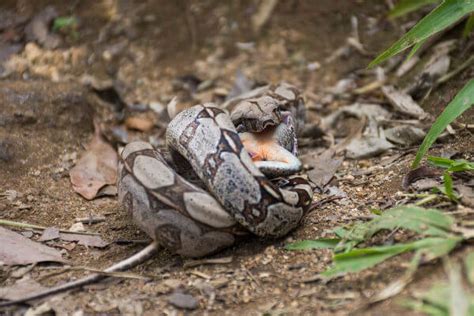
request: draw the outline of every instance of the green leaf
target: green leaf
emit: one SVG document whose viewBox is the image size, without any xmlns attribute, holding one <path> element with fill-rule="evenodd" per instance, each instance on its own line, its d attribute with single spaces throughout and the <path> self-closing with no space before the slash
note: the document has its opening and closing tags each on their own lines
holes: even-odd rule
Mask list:
<svg viewBox="0 0 474 316">
<path fill-rule="evenodd" d="M 285 249 L 290 250 L 300 250 L 321 249 L 326 249 L 331 248 L 329 249 L 335 248 L 337 244 L 341 241 L 340 239 L 322 238 L 314 240 L 305 240 L 289 244 L 285 247 Z"/>
<path fill-rule="evenodd" d="M 443 177 L 445 193 L 452 201 L 456 201 L 458 200 L 457 196 L 454 191 L 453 186 L 453 180 L 449 172 L 450 171 L 445 171 L 443 175 Z"/>
<path fill-rule="evenodd" d="M 463 32 L 463 37 L 467 38 L 470 35 L 474 28 L 474 14 L 471 14 L 467 20 L 465 24 L 465 26 Z"/>
<path fill-rule="evenodd" d="M 383 246 L 355 249 L 349 252 L 334 255 L 334 265 L 322 273 L 321 275 L 325 277 L 333 277 L 341 274 L 360 271 L 374 266 L 392 257 L 402 253 L 415 250 L 422 251 L 425 255 L 431 259 L 436 258 L 450 252 L 462 239 L 460 237 L 448 238 L 431 237 L 412 242 L 387 246 Z"/>
<path fill-rule="evenodd" d="M 474 285 L 474 251 L 468 254 L 464 260 L 464 263 L 466 268 L 467 278 L 471 285 Z"/>
<path fill-rule="evenodd" d="M 471 79 L 464 87 L 454 98 L 448 105 L 436 120 L 431 127 L 419 149 L 411 168 L 416 168 L 429 148 L 446 127 L 448 125 L 474 104 L 474 79 Z M 474 1 L 472 1 L 472 5 L 474 6 Z"/>
<path fill-rule="evenodd" d="M 369 64 L 369 68 L 374 66 L 416 44 L 439 32 L 460 20 L 466 15 L 474 11 L 474 1 L 470 0 L 446 0 L 438 6 L 421 20 L 401 38 L 390 47 L 378 56 Z"/>
<path fill-rule="evenodd" d="M 68 16 L 64 17 L 58 17 L 54 20 L 53 25 L 53 31 L 57 31 L 56 32 L 65 28 L 75 28 L 73 27 L 77 26 L 77 21 L 76 17 L 72 16 Z"/>
<path fill-rule="evenodd" d="M 355 225 L 343 238 L 358 243 L 368 239 L 381 230 L 392 230 L 398 228 L 407 229 L 425 236 L 442 237 L 446 237 L 451 235 L 451 229 L 454 223 L 454 218 L 435 209 L 425 209 L 420 207 L 408 205 L 405 205 L 387 210 L 380 216 L 375 218 L 369 222 Z"/>
<path fill-rule="evenodd" d="M 440 306 L 435 306 L 428 304 L 427 303 L 423 301 L 411 300 L 407 300 L 403 302 L 402 301 L 402 306 L 404 306 L 413 310 L 427 315 L 436 316 L 449 316 L 449 312 L 447 309 Z"/>
<path fill-rule="evenodd" d="M 448 169 L 449 168 L 453 165 L 454 162 L 455 161 L 448 158 L 432 156 L 428 156 L 427 158 L 428 162 L 437 167 Z"/>
<path fill-rule="evenodd" d="M 415 53 L 417 52 L 426 41 L 428 39 L 425 39 L 415 44 L 410 52 L 405 59 L 405 62 L 412 58 Z"/>
<path fill-rule="evenodd" d="M 428 159 L 427 157 L 428 162 L 437 167 L 448 169 L 448 171 L 453 172 L 470 171 L 474 170 L 474 162 L 470 162 L 462 159 L 458 160 L 454 160 L 442 157 L 428 156 Z"/>
<path fill-rule="evenodd" d="M 413 11 L 415 11 L 424 6 L 435 3 L 439 3 L 441 1 L 439 0 L 400 0 L 389 13 L 388 16 L 390 18 L 396 18 L 407 14 Z"/>
</svg>

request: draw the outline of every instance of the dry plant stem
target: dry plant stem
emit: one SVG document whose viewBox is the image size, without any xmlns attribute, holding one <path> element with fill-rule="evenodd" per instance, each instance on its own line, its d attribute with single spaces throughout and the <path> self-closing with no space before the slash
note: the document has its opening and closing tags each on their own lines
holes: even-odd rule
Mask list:
<svg viewBox="0 0 474 316">
<path fill-rule="evenodd" d="M 153 276 L 144 276 L 132 273 L 122 272 L 107 272 L 103 270 L 88 267 L 80 266 L 75 267 L 67 267 L 63 268 L 59 271 L 55 271 L 47 274 L 40 278 L 41 281 L 45 280 L 51 277 L 63 274 L 72 270 L 80 271 L 87 271 L 96 273 L 108 277 L 112 277 L 125 278 L 132 279 L 147 280 L 154 278 Z"/>
<path fill-rule="evenodd" d="M 23 298 L 3 303 L 0 303 L 0 308 L 15 305 L 24 304 L 25 302 L 41 298 L 83 286 L 99 281 L 109 276 L 102 273 L 107 273 L 107 274 L 116 272 L 126 270 L 146 261 L 148 259 L 154 255 L 159 247 L 158 243 L 155 241 L 139 252 L 132 256 L 100 272 L 103 274 L 96 274 L 74 281 L 48 289 L 42 292 L 32 294 Z M 121 274 L 120 277 L 124 277 Z"/>
<path fill-rule="evenodd" d="M 43 230 L 47 229 L 47 227 L 31 224 L 12 221 L 8 220 L 0 219 L 0 225 L 13 227 L 24 228 L 28 228 L 36 230 Z M 87 232 L 79 232 L 61 229 L 58 231 L 61 233 L 67 233 L 81 235 L 86 235 L 99 236 L 101 235 L 97 233 Z"/>
<path fill-rule="evenodd" d="M 452 71 L 439 78 L 436 82 L 436 85 L 439 85 L 444 83 L 451 79 L 451 78 L 455 76 L 468 67 L 473 63 L 474 63 L 474 56 L 471 56 L 470 58 L 463 63 L 458 67 Z"/>
</svg>

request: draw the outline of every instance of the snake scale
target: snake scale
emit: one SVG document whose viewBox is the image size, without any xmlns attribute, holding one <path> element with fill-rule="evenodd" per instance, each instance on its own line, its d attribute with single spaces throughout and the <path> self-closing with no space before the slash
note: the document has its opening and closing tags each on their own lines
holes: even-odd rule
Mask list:
<svg viewBox="0 0 474 316">
<path fill-rule="evenodd" d="M 211 103 L 197 105 L 183 111 L 173 118 L 167 129 L 166 136 L 167 145 L 175 162 L 168 161 L 162 153 L 145 142 L 132 142 L 122 150 L 118 170 L 118 190 L 119 200 L 131 214 L 136 224 L 155 241 L 135 255 L 108 268 L 106 272 L 125 270 L 144 261 L 154 254 L 160 244 L 175 254 L 190 257 L 198 257 L 213 253 L 234 244 L 239 237 L 249 232 L 262 237 L 281 237 L 296 227 L 309 207 L 314 192 L 305 176 L 294 174 L 302 168 L 297 156 L 296 134 L 304 120 L 304 103 L 297 89 L 289 84 L 263 86 L 231 100 L 219 107 Z M 103 275 L 96 274 L 88 277 L 61 285 L 16 301 L 1 303 L 0 307 L 21 303 L 91 283 L 101 279 Z M 191 168 L 202 182 L 201 186 L 189 182 L 170 166 L 184 165 L 184 169 Z"/>
</svg>

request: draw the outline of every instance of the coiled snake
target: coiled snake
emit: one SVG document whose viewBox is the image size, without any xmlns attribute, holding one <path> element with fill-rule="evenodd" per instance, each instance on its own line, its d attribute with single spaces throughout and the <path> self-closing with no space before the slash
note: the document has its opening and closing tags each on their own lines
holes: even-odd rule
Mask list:
<svg viewBox="0 0 474 316">
<path fill-rule="evenodd" d="M 197 105 L 178 114 L 169 124 L 166 136 L 168 145 L 175 160 L 187 161 L 187 169 L 192 168 L 210 193 L 186 180 L 172 169 L 161 153 L 145 142 L 132 142 L 122 150 L 118 173 L 118 184 L 119 200 L 131 213 L 134 220 L 155 241 L 138 253 L 104 270 L 110 272 L 125 270 L 143 262 L 155 253 L 159 244 L 173 252 L 184 256 L 197 257 L 212 253 L 234 244 L 238 236 L 250 232 L 263 237 L 280 237 L 295 228 L 308 208 L 312 199 L 312 190 L 305 176 L 293 175 L 302 167 L 296 156 L 296 132 L 304 119 L 304 104 L 297 90 L 287 83 L 259 88 L 226 103 L 220 109 L 213 104 Z M 0 303 L 0 307 L 18 304 L 89 284 L 104 278 L 102 274 L 95 274 L 78 280 L 69 282 L 17 300 Z M 285 176 L 276 180 L 274 176 Z"/>
<path fill-rule="evenodd" d="M 287 83 L 274 86 L 268 86 L 253 91 L 249 94 L 224 105 L 230 114 L 210 103 L 192 107 L 178 114 L 169 124 L 166 135 L 168 147 L 175 158 L 185 158 L 210 193 L 187 181 L 172 169 L 160 153 L 146 142 L 135 142 L 127 145 L 122 152 L 119 170 L 119 199 L 132 214 L 136 223 L 155 240 L 173 252 L 185 256 L 198 257 L 217 251 L 234 243 L 236 237 L 247 231 L 262 237 L 277 237 L 285 235 L 299 223 L 312 198 L 312 189 L 304 176 L 287 175 L 299 171 L 301 163 L 294 155 L 296 151 L 295 130 L 298 126 L 293 119 L 294 115 L 301 115 L 304 105 L 298 91 Z M 283 182 L 280 178 L 278 185 L 268 179 L 263 173 L 271 176 L 286 175 Z"/>
</svg>

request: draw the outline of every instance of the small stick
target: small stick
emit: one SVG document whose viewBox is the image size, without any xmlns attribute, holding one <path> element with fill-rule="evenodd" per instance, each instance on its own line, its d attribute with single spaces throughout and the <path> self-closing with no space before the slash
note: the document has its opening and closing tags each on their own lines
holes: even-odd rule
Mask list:
<svg viewBox="0 0 474 316">
<path fill-rule="evenodd" d="M 77 218 L 76 217 L 75 222 L 79 222 L 90 225 L 93 224 L 102 222 L 106 220 L 107 219 L 103 216 L 88 216 L 90 217 Z"/>
<path fill-rule="evenodd" d="M 83 286 L 99 281 L 107 277 L 102 274 L 94 274 L 89 276 L 54 287 L 45 290 L 41 292 L 32 294 L 16 300 L 0 303 L 0 308 L 15 305 L 24 304 L 25 302 L 41 298 Z M 124 260 L 117 263 L 101 272 L 111 273 L 128 269 L 146 261 L 155 254 L 159 247 L 159 243 L 155 241 L 134 255 Z"/>
<path fill-rule="evenodd" d="M 0 219 L 0 225 L 7 226 L 22 228 L 28 228 L 36 230 L 43 230 L 47 229 L 47 227 L 31 224 L 18 222 L 2 219 Z M 59 232 L 64 233 L 76 234 L 81 235 L 85 235 L 100 236 L 100 234 L 99 233 L 87 232 L 79 232 L 61 229 L 60 228 Z"/>
<path fill-rule="evenodd" d="M 112 277 L 125 278 L 143 280 L 148 280 L 153 278 L 155 277 L 149 276 L 144 276 L 132 273 L 122 272 L 107 272 L 103 270 L 87 267 L 82 266 L 79 266 L 75 267 L 67 267 L 63 268 L 59 271 L 55 271 L 41 277 L 41 280 L 44 280 L 53 276 L 59 275 L 64 273 L 69 272 L 72 270 L 79 270 L 92 272 L 108 277 Z"/>
</svg>

